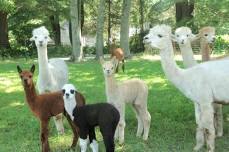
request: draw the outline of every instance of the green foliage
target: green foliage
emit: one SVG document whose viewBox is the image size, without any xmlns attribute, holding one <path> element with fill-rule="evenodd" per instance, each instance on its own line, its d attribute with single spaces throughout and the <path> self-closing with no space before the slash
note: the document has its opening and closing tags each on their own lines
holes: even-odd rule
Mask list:
<svg viewBox="0 0 229 152">
<path fill-rule="evenodd" d="M 4 12 L 8 12 L 8 13 L 14 10 L 15 6 L 14 0 L 0 0 L 0 10 Z"/>
</svg>

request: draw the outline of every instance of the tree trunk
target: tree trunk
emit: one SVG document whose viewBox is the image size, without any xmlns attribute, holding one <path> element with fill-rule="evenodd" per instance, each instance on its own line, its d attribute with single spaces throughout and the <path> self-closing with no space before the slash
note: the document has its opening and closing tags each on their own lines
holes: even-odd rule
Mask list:
<svg viewBox="0 0 229 152">
<path fill-rule="evenodd" d="M 59 20 L 59 15 L 57 14 L 53 15 L 50 16 L 50 20 L 52 27 L 52 29 L 54 33 L 54 38 L 55 44 L 56 46 L 61 45 L 61 38 L 59 37 L 61 37 Z"/>
<path fill-rule="evenodd" d="M 0 11 L 0 48 L 10 48 L 9 38 L 8 35 L 8 27 L 7 16 L 8 14 L 6 12 Z"/>
<path fill-rule="evenodd" d="M 180 1 L 176 3 L 176 20 L 177 26 L 191 26 L 191 28 L 194 24 L 192 19 L 193 19 L 194 4 L 194 0 L 182 0 L 184 1 Z"/>
<path fill-rule="evenodd" d="M 131 0 L 123 0 L 122 13 L 121 17 L 121 21 L 120 38 L 120 43 L 121 47 L 124 51 L 125 55 L 125 57 L 130 57 L 129 42 L 129 17 L 131 4 Z"/>
<path fill-rule="evenodd" d="M 81 61 L 83 56 L 82 46 L 81 41 L 81 30 L 80 17 L 81 11 L 80 13 L 81 8 L 80 10 L 81 4 L 80 6 L 81 0 L 71 0 L 70 12 L 71 20 L 72 39 L 72 57 L 73 61 Z"/>
<path fill-rule="evenodd" d="M 108 51 L 110 49 L 111 41 L 110 43 L 111 37 L 111 5 L 112 1 L 110 0 L 108 0 L 108 30 L 107 28 L 108 32 L 107 30 L 108 34 L 107 42 L 108 46 Z"/>
<path fill-rule="evenodd" d="M 103 46 L 104 48 L 103 39 L 104 24 L 105 10 L 105 0 L 100 0 L 98 11 L 97 23 L 96 38 L 96 58 L 99 59 L 99 57 L 103 56 Z"/>
<path fill-rule="evenodd" d="M 139 20 L 140 24 L 140 37 L 139 42 L 140 40 L 139 45 L 140 43 L 140 48 L 143 52 L 144 48 L 143 40 L 144 34 L 144 0 L 139 0 L 139 6 L 140 18 L 140 22 Z"/>
<path fill-rule="evenodd" d="M 81 24 L 81 32 L 83 30 L 84 22 L 84 2 L 85 4 L 84 0 L 82 0 L 81 3 L 81 20 L 80 18 Z"/>
</svg>

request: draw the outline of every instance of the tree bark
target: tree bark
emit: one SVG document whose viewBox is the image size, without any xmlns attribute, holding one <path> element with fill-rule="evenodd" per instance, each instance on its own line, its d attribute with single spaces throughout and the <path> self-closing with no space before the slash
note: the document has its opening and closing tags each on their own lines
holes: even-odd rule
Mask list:
<svg viewBox="0 0 229 152">
<path fill-rule="evenodd" d="M 96 38 L 96 59 L 99 59 L 99 57 L 103 56 L 103 49 L 104 45 L 103 41 L 104 37 L 103 39 L 104 24 L 105 10 L 105 0 L 100 0 L 98 11 L 97 23 Z"/>
<path fill-rule="evenodd" d="M 140 40 L 139 45 L 140 43 L 140 48 L 143 52 L 144 48 L 143 40 L 144 34 L 144 0 L 139 0 L 139 6 L 140 18 L 139 23 L 140 21 L 140 37 L 139 42 Z"/>
<path fill-rule="evenodd" d="M 55 44 L 56 46 L 61 45 L 61 37 L 60 28 L 59 19 L 59 15 L 57 14 L 53 15 L 50 16 L 50 20 L 52 27 L 52 29 L 54 33 L 54 38 Z"/>
<path fill-rule="evenodd" d="M 120 38 L 120 43 L 121 47 L 124 51 L 125 53 L 125 57 L 130 57 L 129 42 L 129 17 L 131 4 L 131 0 L 123 0 L 122 13 L 121 17 L 121 21 Z"/>
<path fill-rule="evenodd" d="M 108 43 L 108 51 L 110 49 L 111 41 L 110 43 L 111 37 L 111 5 L 112 1 L 110 0 L 108 0 L 108 30 L 107 28 L 108 32 L 107 30 L 108 34 L 107 43 L 108 41 L 107 45 Z"/>
<path fill-rule="evenodd" d="M 194 25 L 192 21 L 191 22 L 189 21 L 193 19 L 194 4 L 194 0 L 182 0 L 184 1 L 180 1 L 175 4 L 176 6 L 176 20 L 177 26 L 192 26 Z"/>
<path fill-rule="evenodd" d="M 76 62 L 77 61 L 81 61 L 83 56 L 83 53 L 81 41 L 81 25 L 80 20 L 81 8 L 80 10 L 81 4 L 80 6 L 81 0 L 71 0 L 70 12 L 71 20 L 72 39 L 72 60 Z"/>
<path fill-rule="evenodd" d="M 0 11 L 0 48 L 10 48 L 10 46 L 8 34 L 8 28 L 7 15 L 9 15 L 5 12 L 3 11 Z"/>
</svg>

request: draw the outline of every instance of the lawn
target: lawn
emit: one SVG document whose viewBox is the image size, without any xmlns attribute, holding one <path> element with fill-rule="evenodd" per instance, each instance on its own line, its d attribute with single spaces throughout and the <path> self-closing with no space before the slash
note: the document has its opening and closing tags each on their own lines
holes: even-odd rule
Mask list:
<svg viewBox="0 0 229 152">
<path fill-rule="evenodd" d="M 142 79 L 148 84 L 149 88 L 148 108 L 152 118 L 149 138 L 147 142 L 135 136 L 137 128 L 137 121 L 130 105 L 126 107 L 125 145 L 120 145 L 116 144 L 116 152 L 190 152 L 195 144 L 195 129 L 196 127 L 194 115 L 194 110 L 192 102 L 182 95 L 165 77 L 161 67 L 160 60 L 148 58 L 144 56 L 138 56 L 126 62 L 126 73 L 121 72 L 116 76 L 119 81 L 137 77 Z M 38 121 L 31 113 L 24 99 L 24 92 L 16 70 L 16 65 L 19 64 L 24 68 L 29 68 L 33 62 L 37 65 L 37 61 L 31 60 L 26 61 L 23 59 L 18 60 L 0 61 L 0 152 L 36 152 L 40 151 L 39 132 L 39 125 Z M 86 98 L 88 104 L 93 103 L 106 101 L 104 79 L 101 67 L 98 61 L 93 60 L 89 60 L 81 63 L 72 63 L 68 62 L 71 83 L 75 84 L 78 90 L 83 93 Z M 52 151 L 57 152 L 64 151 L 69 152 L 72 150 L 67 150 L 71 144 L 72 134 L 66 120 L 64 120 L 66 131 L 64 136 L 58 136 L 52 119 L 50 122 L 50 136 L 49 140 Z M 229 152 L 229 123 L 227 120 L 227 114 L 229 110 L 225 105 L 224 110 L 224 136 L 216 139 L 216 152 Z M 97 129 L 97 135 L 101 152 L 105 151 L 101 135 Z M 79 145 L 76 150 L 79 151 Z M 201 150 L 206 152 L 206 149 Z M 37 77 L 37 70 L 35 74 Z"/>
</svg>

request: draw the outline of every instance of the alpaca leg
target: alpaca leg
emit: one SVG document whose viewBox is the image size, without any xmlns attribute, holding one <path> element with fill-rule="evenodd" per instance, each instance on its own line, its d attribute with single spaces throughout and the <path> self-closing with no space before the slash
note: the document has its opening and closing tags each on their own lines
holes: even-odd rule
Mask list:
<svg viewBox="0 0 229 152">
<path fill-rule="evenodd" d="M 61 112 L 60 114 L 59 114 L 55 116 L 54 115 L 54 120 L 58 133 L 59 135 L 60 133 L 60 135 L 64 133 L 63 119 L 61 118 L 63 117 Z"/>
<path fill-rule="evenodd" d="M 147 140 L 148 138 L 149 131 L 150 127 L 151 120 L 151 116 L 148 111 L 146 107 L 142 107 L 140 104 L 138 107 L 139 113 L 143 123 L 144 129 L 143 140 Z"/>
<path fill-rule="evenodd" d="M 106 130 L 106 134 L 105 132 L 102 132 L 102 134 L 104 142 L 106 148 L 106 152 L 114 152 L 115 148 L 114 139 L 114 134 L 110 132 L 113 132 L 111 131 Z"/>
<path fill-rule="evenodd" d="M 119 144 L 123 144 L 124 142 L 124 136 L 125 124 L 126 126 L 125 121 L 125 105 L 123 105 L 120 109 L 120 120 L 118 126 L 119 132 L 118 130 L 119 136 L 118 134 L 119 138 Z"/>
<path fill-rule="evenodd" d="M 209 105 L 205 105 L 201 107 L 201 108 L 203 115 L 201 117 L 202 126 L 206 129 L 206 138 L 207 146 L 209 150 L 209 152 L 214 152 L 215 148 L 215 135 L 214 118 L 214 110 L 212 105 L 210 103 Z"/>
<path fill-rule="evenodd" d="M 72 121 L 69 115 L 65 112 L 64 113 L 64 114 L 67 119 L 69 124 L 70 124 L 73 134 L 73 139 L 71 147 L 72 148 L 76 146 L 79 136 L 79 129 Z"/>
<path fill-rule="evenodd" d="M 94 127 L 90 128 L 89 129 L 89 136 L 90 146 L 93 152 L 98 152 L 98 144 L 96 140 L 95 129 Z"/>
<path fill-rule="evenodd" d="M 222 105 L 220 104 L 213 104 L 214 108 L 215 115 L 214 116 L 214 120 L 216 132 L 216 136 L 219 137 L 221 137 L 223 134 L 223 120 Z"/>
<path fill-rule="evenodd" d="M 203 130 L 207 131 L 206 132 L 206 139 L 207 145 L 209 149 L 209 152 L 214 152 L 215 146 L 215 135 L 214 118 L 214 113 L 213 106 L 211 104 L 208 104 L 204 105 L 200 105 L 201 110 L 200 121 L 199 127 L 201 128 L 199 133 L 200 133 L 197 137 L 197 144 L 194 150 L 198 150 L 202 147 L 204 139 Z M 198 141 L 198 136 L 199 138 L 200 141 Z"/>
<path fill-rule="evenodd" d="M 49 120 L 44 120 L 46 121 L 41 121 L 41 127 L 40 125 L 41 128 L 40 137 L 42 148 L 42 152 L 49 152 L 50 151 L 48 139 L 48 124 Z"/>
<path fill-rule="evenodd" d="M 199 125 L 196 130 L 196 146 L 194 147 L 194 151 L 198 151 L 203 147 L 205 139 L 204 138 L 204 128 L 201 128 Z"/>
<path fill-rule="evenodd" d="M 123 58 L 122 63 L 122 69 L 124 73 L 125 71 L 125 67 L 124 62 L 125 62 Z"/>
<path fill-rule="evenodd" d="M 139 117 L 139 112 L 137 108 L 136 109 L 135 105 L 133 105 L 135 113 L 136 113 L 136 117 L 138 121 L 138 126 L 136 136 L 139 137 L 142 135 L 143 131 L 143 122 L 140 116 Z"/>
<path fill-rule="evenodd" d="M 82 152 L 86 152 L 87 150 L 88 139 L 87 138 L 85 139 L 80 138 L 79 141 L 81 143 L 79 143 L 81 151 Z"/>
</svg>

